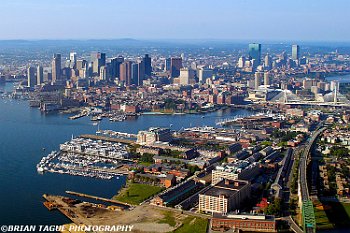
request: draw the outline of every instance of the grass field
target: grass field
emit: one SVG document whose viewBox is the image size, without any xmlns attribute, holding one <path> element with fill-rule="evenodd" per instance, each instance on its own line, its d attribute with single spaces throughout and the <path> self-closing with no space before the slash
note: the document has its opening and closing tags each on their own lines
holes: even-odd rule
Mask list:
<svg viewBox="0 0 350 233">
<path fill-rule="evenodd" d="M 315 213 L 316 223 L 317 229 L 321 230 L 324 229 L 333 229 L 334 227 L 332 223 L 330 221 L 326 213 L 324 208 L 327 208 L 320 202 L 318 201 L 313 203 L 314 205 L 314 209 Z"/>
<path fill-rule="evenodd" d="M 176 224 L 176 220 L 173 213 L 171 212 L 165 212 L 164 215 L 165 215 L 163 219 L 159 220 L 158 223 L 166 223 L 171 226 L 174 227 Z"/>
<path fill-rule="evenodd" d="M 114 196 L 114 200 L 115 199 L 119 201 L 134 205 L 138 205 L 139 204 L 148 198 L 162 191 L 164 188 L 158 186 L 154 186 L 145 184 L 133 183 L 127 183 L 127 187 L 122 189 L 119 193 L 118 195 Z"/>
<path fill-rule="evenodd" d="M 174 231 L 174 233 L 185 233 L 194 232 L 192 233 L 206 232 L 208 221 L 209 220 L 205 219 L 194 217 L 190 216 L 192 217 L 186 217 L 188 218 L 184 219 L 182 226 L 181 226 Z"/>
<path fill-rule="evenodd" d="M 323 203 L 314 203 L 315 214 L 316 222 L 317 229 L 329 229 L 338 228 L 349 227 L 350 225 L 350 203 L 329 202 L 325 202 Z"/>
</svg>

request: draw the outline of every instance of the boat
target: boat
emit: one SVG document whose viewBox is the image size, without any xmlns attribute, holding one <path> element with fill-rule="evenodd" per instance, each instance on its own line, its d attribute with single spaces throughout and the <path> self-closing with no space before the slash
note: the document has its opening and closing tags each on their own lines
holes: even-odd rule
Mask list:
<svg viewBox="0 0 350 233">
<path fill-rule="evenodd" d="M 92 118 L 91 116 L 91 121 L 100 121 L 103 119 L 99 116 L 93 116 Z"/>
<path fill-rule="evenodd" d="M 38 167 L 37 170 L 39 173 L 43 173 L 44 171 L 43 167 Z"/>
</svg>

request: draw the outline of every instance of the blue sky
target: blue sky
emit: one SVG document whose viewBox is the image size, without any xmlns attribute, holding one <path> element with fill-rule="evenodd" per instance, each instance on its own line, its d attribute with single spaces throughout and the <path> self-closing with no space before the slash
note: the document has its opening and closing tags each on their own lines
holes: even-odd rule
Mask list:
<svg viewBox="0 0 350 233">
<path fill-rule="evenodd" d="M 62 0 L 1 0 L 0 39 L 109 39 L 124 38 L 147 39 L 216 39 L 239 40 L 326 41 L 350 41 L 349 18 L 350 0 L 215 0 Z"/>
</svg>

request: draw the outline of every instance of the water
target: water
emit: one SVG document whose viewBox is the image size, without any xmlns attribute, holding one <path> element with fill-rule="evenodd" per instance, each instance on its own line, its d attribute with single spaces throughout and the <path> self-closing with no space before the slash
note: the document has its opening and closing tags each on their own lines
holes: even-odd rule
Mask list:
<svg viewBox="0 0 350 233">
<path fill-rule="evenodd" d="M 350 75 L 344 75 L 340 76 L 336 76 L 328 77 L 326 79 L 327 81 L 331 81 L 336 80 L 334 81 L 339 81 L 339 83 L 350 83 Z"/>
<path fill-rule="evenodd" d="M 57 211 L 49 212 L 42 204 L 42 197 L 43 193 L 62 194 L 67 190 L 81 192 L 109 198 L 116 194 L 125 181 L 125 178 L 109 180 L 100 180 L 76 176 L 46 173 L 42 176 L 36 172 L 36 165 L 41 158 L 53 150 L 57 150 L 60 143 L 70 140 L 72 134 L 77 135 L 88 133 L 93 134 L 97 129 L 88 118 L 81 118 L 74 121 L 67 119 L 67 115 L 53 114 L 44 115 L 34 108 L 29 108 L 27 102 L 7 99 L 0 99 L 0 214 L 0 224 L 63 224 L 69 221 Z M 171 115 L 141 116 L 136 120 L 130 120 L 112 123 L 107 120 L 103 120 L 100 125 L 100 129 L 110 129 L 123 132 L 136 133 L 141 130 L 154 126 L 170 127 L 177 130 L 183 127 L 204 126 L 202 125 L 214 126 L 217 119 L 249 114 L 251 112 L 244 110 L 229 110 L 206 114 L 204 118 L 200 115 Z M 0 91 L 9 91 L 13 85 L 8 83 L 0 86 Z M 46 147 L 46 151 L 41 150 Z"/>
</svg>

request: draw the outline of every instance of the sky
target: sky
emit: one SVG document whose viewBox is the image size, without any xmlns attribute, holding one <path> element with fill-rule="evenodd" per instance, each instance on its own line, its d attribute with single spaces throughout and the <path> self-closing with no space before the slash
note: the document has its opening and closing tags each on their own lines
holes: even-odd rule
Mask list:
<svg viewBox="0 0 350 233">
<path fill-rule="evenodd" d="M 344 0 L 191 0 L 1 0 L 0 40 L 15 39 L 112 39 L 127 38 L 152 40 L 173 39 L 200 39 L 272 41 L 335 41 L 350 42 L 349 18 L 350 0 Z"/>
</svg>

